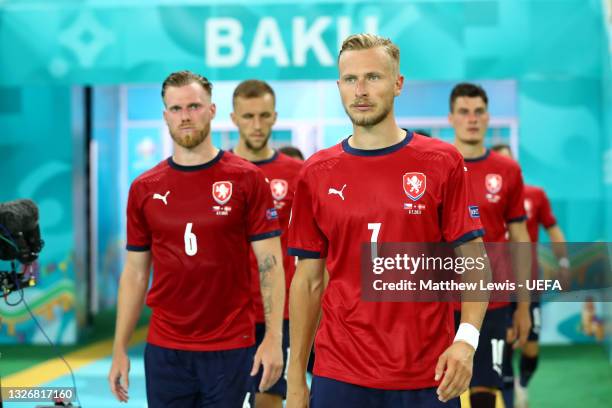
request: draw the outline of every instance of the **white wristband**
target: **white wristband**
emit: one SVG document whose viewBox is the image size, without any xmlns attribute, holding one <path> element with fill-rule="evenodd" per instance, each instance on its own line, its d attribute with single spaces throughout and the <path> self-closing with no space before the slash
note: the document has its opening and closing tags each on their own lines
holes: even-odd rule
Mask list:
<svg viewBox="0 0 612 408">
<path fill-rule="evenodd" d="M 567 257 L 563 257 L 559 259 L 558 264 L 560 267 L 565 268 L 569 268 L 570 264 L 569 260 Z"/>
<path fill-rule="evenodd" d="M 479 331 L 472 325 L 468 323 L 461 323 L 458 329 L 455 337 L 454 342 L 460 341 L 464 341 L 470 345 L 476 350 L 478 345 L 479 339 Z"/>
</svg>

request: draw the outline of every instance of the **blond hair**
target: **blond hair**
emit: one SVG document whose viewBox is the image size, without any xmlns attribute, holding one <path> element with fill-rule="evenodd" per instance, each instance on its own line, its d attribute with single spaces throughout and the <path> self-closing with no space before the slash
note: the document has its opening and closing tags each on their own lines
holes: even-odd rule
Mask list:
<svg viewBox="0 0 612 408">
<path fill-rule="evenodd" d="M 355 34 L 348 37 L 343 41 L 338 57 L 338 61 L 342 53 L 348 51 L 365 50 L 378 47 L 382 47 L 385 51 L 392 59 L 394 62 L 395 67 L 399 69 L 400 53 L 399 49 L 389 38 L 385 38 L 374 34 L 366 33 L 362 33 L 358 34 Z"/>
</svg>

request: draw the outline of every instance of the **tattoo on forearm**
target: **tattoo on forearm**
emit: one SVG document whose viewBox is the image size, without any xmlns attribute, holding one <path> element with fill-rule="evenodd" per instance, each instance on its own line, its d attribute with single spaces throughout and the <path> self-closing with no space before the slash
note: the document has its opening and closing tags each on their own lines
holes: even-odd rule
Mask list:
<svg viewBox="0 0 612 408">
<path fill-rule="evenodd" d="M 259 262 L 258 266 L 260 274 L 262 274 L 271 270 L 275 267 L 276 267 L 277 263 L 276 259 L 274 255 L 266 255 L 263 260 Z"/>
<path fill-rule="evenodd" d="M 262 299 L 265 319 L 266 319 L 266 325 L 268 325 L 270 314 L 272 310 L 272 271 L 277 265 L 276 256 L 267 254 L 261 262 L 258 263 L 258 267 L 260 275 L 260 283 L 262 295 Z"/>
</svg>

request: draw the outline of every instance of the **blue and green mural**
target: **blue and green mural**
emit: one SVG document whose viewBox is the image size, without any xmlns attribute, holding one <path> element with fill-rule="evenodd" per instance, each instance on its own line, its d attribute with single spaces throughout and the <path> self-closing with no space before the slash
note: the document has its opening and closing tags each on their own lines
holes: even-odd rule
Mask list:
<svg viewBox="0 0 612 408">
<path fill-rule="evenodd" d="M 332 81 L 336 79 L 335 61 L 339 43 L 346 34 L 358 31 L 375 31 L 391 38 L 401 47 L 401 70 L 408 80 L 418 83 L 450 83 L 460 81 L 509 81 L 514 84 L 519 156 L 527 183 L 545 187 L 559 221 L 570 241 L 612 240 L 612 100 L 609 17 L 603 0 L 345 1 L 262 1 L 255 3 L 239 0 L 221 4 L 215 1 L 32 1 L 4 0 L 0 8 L 0 201 L 30 196 L 41 206 L 41 226 L 46 245 L 40 260 L 42 268 L 73 257 L 78 260 L 73 212 L 83 210 L 74 204 L 74 180 L 83 170 L 77 163 L 82 151 L 74 148 L 73 137 L 83 137 L 73 126 L 74 107 L 73 88 L 91 85 L 104 90 L 106 109 L 94 112 L 96 138 L 121 138 L 121 86 L 158 85 L 169 72 L 187 68 L 204 74 L 214 82 L 237 81 L 254 77 L 277 82 Z M 122 248 L 122 220 L 124 204 L 113 194 L 119 175 L 110 175 L 126 152 L 98 151 L 109 161 L 99 161 L 98 174 L 108 175 L 99 187 L 97 214 L 109 222 L 97 225 L 99 245 L 97 287 L 110 294 L 116 290 Z M 82 282 L 75 277 L 86 267 L 79 262 L 68 263 L 64 278 L 74 282 L 74 302 L 70 308 L 51 306 L 57 315 L 69 316 L 73 339 L 84 308 Z M 446 108 L 445 96 L 428 97 L 407 86 L 399 109 L 412 110 L 414 106 Z M 288 111 L 324 116 L 328 114 L 291 91 L 296 109 L 279 108 L 280 119 L 291 120 Z M 24 333 L 19 339 L 2 326 L 0 341 L 31 341 L 36 335 L 26 322 L 14 323 L 14 333 Z M 346 133 L 347 123 L 332 125 L 317 145 L 328 145 Z M 321 95 L 334 112 L 340 108 L 337 93 L 321 88 Z M 158 158 L 164 149 L 140 143 L 140 148 L 151 162 Z M 42 291 L 51 290 L 59 281 L 45 277 L 37 287 Z M 98 307 L 111 307 L 112 299 L 99 298 Z M 26 296 L 37 298 L 37 289 L 27 289 Z M 0 306 L 3 316 L 17 311 Z M 223 142 L 223 130 L 217 130 L 216 140 Z M 308 140 L 309 132 L 299 135 L 300 140 Z M 145 138 L 153 131 L 142 128 Z"/>
</svg>

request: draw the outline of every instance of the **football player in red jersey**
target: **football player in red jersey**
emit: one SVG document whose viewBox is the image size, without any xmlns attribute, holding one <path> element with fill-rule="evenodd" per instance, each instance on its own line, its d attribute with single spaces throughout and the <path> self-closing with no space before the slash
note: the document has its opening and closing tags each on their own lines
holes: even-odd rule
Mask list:
<svg viewBox="0 0 612 408">
<path fill-rule="evenodd" d="M 269 142 L 277 115 L 275 108 L 275 94 L 270 85 L 263 81 L 255 80 L 248 80 L 240 83 L 233 92 L 233 111 L 230 117 L 239 130 L 239 141 L 233 152 L 237 155 L 248 160 L 261 169 L 269 182 L 270 190 L 277 211 L 282 231 L 281 239 L 287 296 L 289 287 L 295 269 L 295 258 L 286 254 L 287 244 L 287 236 L 286 232 L 295 189 L 295 179 L 302 166 L 301 162 L 271 148 Z M 256 394 L 256 408 L 282 408 L 282 403 L 286 395 L 286 380 L 283 374 L 274 385 L 264 392 Z M 256 259 L 252 254 L 253 292 L 256 308 L 256 344 L 260 345 L 265 333 L 265 322 L 258 277 L 259 272 Z M 286 366 L 289 339 L 288 306 L 284 311 L 283 334 L 283 359 Z"/>
<path fill-rule="evenodd" d="M 569 269 L 569 261 L 565 237 L 555 218 L 548 197 L 542 188 L 525 184 L 524 191 L 524 205 L 527 216 L 527 226 L 531 241 L 535 243 L 539 241 L 539 226 L 543 225 L 552 243 L 552 249 L 558 261 L 558 276 L 564 288 L 570 284 Z M 527 343 L 521 348 L 520 369 L 519 378 L 515 378 L 512 364 L 507 364 L 504 376 L 504 399 L 507 406 L 515 406 L 519 408 L 526 408 L 528 404 L 527 386 L 537 367 L 539 351 L 539 336 L 541 328 L 541 311 L 539 302 L 531 302 L 531 309 L 532 326 Z M 493 150 L 514 160 L 509 144 L 499 144 L 492 147 Z M 533 272 L 533 279 L 538 279 L 537 253 L 534 249 Z M 511 361 L 513 352 L 509 350 L 507 360 Z M 513 400 L 513 389 L 516 393 L 516 401 Z"/>
<path fill-rule="evenodd" d="M 134 180 L 130 189 L 127 208 L 127 256 L 119 287 L 117 319 L 112 364 L 108 378 L 111 389 L 119 401 L 127 402 L 129 362 L 127 347 L 145 300 L 152 313 L 145 351 L 145 375 L 148 407 L 240 407 L 253 400 L 253 385 L 248 374 L 254 375 L 263 367 L 263 377 L 259 385 L 260 390 L 266 389 L 276 382 L 282 372 L 282 320 L 285 292 L 284 274 L 281 262 L 280 230 L 269 187 L 261 170 L 241 158 L 212 146 L 210 124 L 217 109 L 211 101 L 211 85 L 206 78 L 188 71 L 172 73 L 162 84 L 162 98 L 165 106 L 164 117 L 173 141 L 173 155 Z M 257 257 L 266 322 L 265 339 L 255 351 L 254 313 L 249 253 L 251 247 Z M 153 270 L 152 285 L 147 292 L 151 265 Z"/>
<path fill-rule="evenodd" d="M 450 111 L 448 118 L 455 131 L 455 145 L 463 156 L 474 199 L 479 208 L 482 224 L 485 230 L 484 242 L 507 242 L 506 231 L 509 231 L 509 242 L 530 242 L 526 226 L 526 219 L 523 203 L 523 182 L 520 168 L 515 162 L 487 149 L 485 145 L 485 137 L 489 121 L 488 98 L 484 89 L 477 85 L 466 83 L 460 83 L 453 88 L 450 97 Z M 490 302 L 481 330 L 482 342 L 474 357 L 474 373 L 470 387 L 470 400 L 472 408 L 495 408 L 496 391 L 503 388 L 502 375 L 502 366 L 508 322 L 512 319 L 512 330 L 508 340 L 512 342 L 518 337 L 521 345 L 525 344 L 530 329 L 529 300 L 520 301 L 513 313 L 509 302 Z M 503 269 L 505 262 L 499 257 L 493 257 L 491 261 L 494 274 Z M 528 271 L 530 267 L 529 251 L 522 251 L 528 255 L 517 261 L 521 270 Z"/>
<path fill-rule="evenodd" d="M 481 224 L 469 211 L 468 186 L 461 155 L 454 147 L 441 141 L 418 135 L 398 127 L 393 112 L 394 99 L 401 93 L 404 78 L 399 71 L 399 50 L 391 41 L 371 34 L 357 34 L 344 40 L 339 57 L 339 90 L 344 107 L 353 124 L 353 134 L 338 145 L 319 151 L 307 160 L 299 175 L 289 228 L 289 253 L 300 257 L 290 292 L 291 349 L 288 373 L 287 408 L 351 406 L 368 408 L 389 407 L 459 407 L 458 395 L 467 388 L 471 375 L 473 354 L 478 342 L 478 331 L 488 302 L 463 302 L 461 327 L 454 339 L 452 305 L 447 302 L 367 302 L 362 300 L 360 264 L 362 242 L 452 242 L 465 249 L 467 242 L 480 242 Z M 306 382 L 306 367 L 316 330 L 316 353 L 311 397 Z M 418 211 L 407 211 L 406 201 L 413 201 Z M 323 292 L 325 266 L 329 273 L 329 283 Z M 414 192 L 405 187 L 407 176 L 413 182 Z"/>
</svg>

